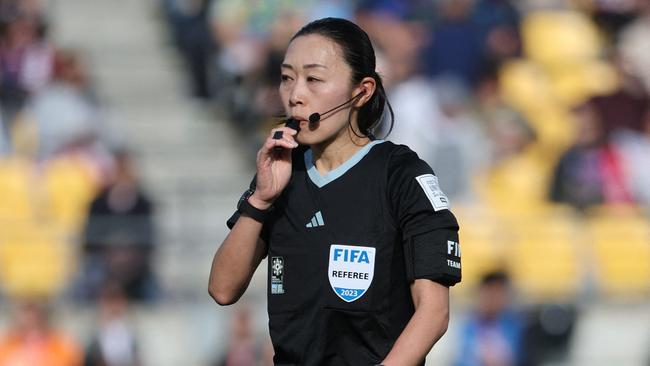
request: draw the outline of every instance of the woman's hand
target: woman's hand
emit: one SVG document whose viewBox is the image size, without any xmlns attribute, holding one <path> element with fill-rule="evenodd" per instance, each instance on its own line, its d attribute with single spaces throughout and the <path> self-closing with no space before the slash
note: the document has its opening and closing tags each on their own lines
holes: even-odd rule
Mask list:
<svg viewBox="0 0 650 366">
<path fill-rule="evenodd" d="M 256 188 L 254 194 L 249 198 L 249 202 L 256 208 L 264 210 L 270 207 L 284 189 L 288 183 L 291 175 L 292 165 L 291 155 L 292 149 L 297 147 L 298 145 L 294 138 L 297 133 L 294 129 L 286 127 L 281 127 L 272 130 L 262 147 L 258 152 L 256 164 L 257 165 Z M 283 134 L 281 139 L 274 139 L 273 136 L 277 131 L 282 131 Z M 276 151 L 275 147 L 280 147 L 281 151 Z"/>
</svg>

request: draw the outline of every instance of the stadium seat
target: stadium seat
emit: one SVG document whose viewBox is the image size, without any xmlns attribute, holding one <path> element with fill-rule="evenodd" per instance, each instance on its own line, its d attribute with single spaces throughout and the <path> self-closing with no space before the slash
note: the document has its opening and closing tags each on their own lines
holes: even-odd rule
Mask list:
<svg viewBox="0 0 650 366">
<path fill-rule="evenodd" d="M 460 214 L 458 217 L 460 228 L 459 234 L 462 258 L 462 282 L 458 287 L 470 292 L 483 275 L 488 272 L 495 270 L 502 269 L 504 264 L 504 258 L 502 254 L 503 246 L 499 238 L 498 225 L 494 224 L 487 216 L 468 216 Z"/>
<path fill-rule="evenodd" d="M 578 105 L 595 95 L 609 94 L 615 91 L 619 85 L 618 76 L 614 67 L 606 62 L 594 59 L 585 61 L 575 65 L 569 65 L 565 67 L 557 67 L 551 70 L 548 70 L 554 95 L 556 95 L 559 101 L 565 106 L 573 106 Z"/>
<path fill-rule="evenodd" d="M 642 298 L 650 293 L 650 224 L 647 219 L 642 216 L 631 213 L 602 213 L 589 218 L 588 224 L 592 254 L 593 255 L 597 281 L 601 294 L 611 299 Z"/>
<path fill-rule="evenodd" d="M 98 188 L 97 184 L 92 175 L 82 161 L 73 157 L 62 157 L 50 162 L 45 169 L 43 173 L 43 179 L 50 205 L 51 213 L 54 221 L 72 232 L 76 232 L 80 230 L 88 212 L 88 206 L 95 195 Z"/>
<path fill-rule="evenodd" d="M 529 60 L 521 59 L 504 62 L 499 72 L 499 82 L 501 86 L 503 95 L 506 101 L 517 109 L 523 112 L 525 116 L 533 115 L 541 110 L 553 105 L 557 104 L 552 86 L 551 81 L 545 71 L 537 64 Z"/>
<path fill-rule="evenodd" d="M 532 60 L 541 64 L 547 69 L 569 65 L 581 64 L 585 61 L 599 57 L 602 43 L 595 25 L 586 15 L 577 12 L 557 10 L 558 11 L 537 11 L 531 12 L 523 19 L 522 28 L 522 37 L 525 55 Z"/>
<path fill-rule="evenodd" d="M 493 214 L 502 214 L 537 211 L 546 206 L 547 189 L 550 178 L 549 169 L 543 160 L 538 157 L 538 153 L 532 149 L 527 149 L 523 154 L 505 159 L 493 168 L 483 176 L 476 177 L 481 180 L 474 185 L 478 190 L 479 197 L 492 210 Z"/>
<path fill-rule="evenodd" d="M 56 227 L 40 222 L 23 222 L 17 223 L 0 231 L 0 288 L 11 296 L 50 296 L 58 294 L 67 284 L 74 267 L 74 251 L 64 234 Z"/>
<path fill-rule="evenodd" d="M 38 181 L 35 177 L 36 169 L 28 160 L 19 158 L 12 158 L 0 160 L 0 222 L 5 223 L 1 226 L 9 225 L 10 222 L 18 220 L 32 220 L 37 214 L 39 192 L 36 184 Z"/>
<path fill-rule="evenodd" d="M 540 67 L 529 61 L 518 60 L 505 63 L 500 72 L 500 82 L 502 86 L 502 91 L 505 100 L 523 114 L 531 128 L 535 131 L 537 145 L 554 155 L 558 155 L 562 152 L 573 142 L 574 132 L 573 125 L 568 112 L 567 106 L 562 102 L 557 94 L 555 83 Z"/>
<path fill-rule="evenodd" d="M 541 301 L 554 301 L 570 299 L 578 295 L 578 291 L 582 282 L 583 266 L 582 255 L 582 245 L 578 228 L 571 217 L 563 214 L 548 214 L 523 217 L 515 221 L 509 221 L 506 226 L 513 232 L 514 241 L 508 254 L 510 271 L 517 287 L 526 298 Z"/>
<path fill-rule="evenodd" d="M 548 77 L 550 88 L 556 100 L 564 107 L 574 106 L 594 95 L 608 93 L 614 91 L 618 84 L 616 72 L 612 66 L 600 60 L 602 52 L 602 41 L 595 25 L 588 17 L 583 14 L 571 11 L 540 11 L 531 13 L 525 17 L 522 27 L 522 35 L 525 54 L 532 62 L 540 65 Z"/>
</svg>

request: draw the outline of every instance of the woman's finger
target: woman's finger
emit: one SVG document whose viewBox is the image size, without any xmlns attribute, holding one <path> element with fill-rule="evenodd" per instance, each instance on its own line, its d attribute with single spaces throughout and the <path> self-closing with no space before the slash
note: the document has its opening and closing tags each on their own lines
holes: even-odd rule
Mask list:
<svg viewBox="0 0 650 366">
<path fill-rule="evenodd" d="M 280 139 L 287 136 L 293 136 L 298 133 L 297 132 L 296 130 L 285 126 L 286 127 L 278 127 L 271 130 L 270 137 L 274 139 Z"/>
<path fill-rule="evenodd" d="M 270 151 L 276 148 L 282 149 L 286 148 L 287 149 L 292 149 L 298 146 L 298 145 L 295 141 L 285 138 L 280 139 L 276 139 L 268 138 L 263 147 L 263 153 L 270 153 Z"/>
<path fill-rule="evenodd" d="M 293 136 L 298 132 L 290 128 L 284 127 L 279 127 L 281 128 L 276 128 L 271 131 L 270 135 L 267 139 L 264 146 L 265 149 L 273 149 L 294 148 L 298 146 Z"/>
</svg>

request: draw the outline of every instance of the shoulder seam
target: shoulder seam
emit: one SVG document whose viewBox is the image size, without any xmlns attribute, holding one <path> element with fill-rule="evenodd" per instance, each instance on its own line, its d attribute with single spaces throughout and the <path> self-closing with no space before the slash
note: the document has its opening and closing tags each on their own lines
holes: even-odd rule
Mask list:
<svg viewBox="0 0 650 366">
<path fill-rule="evenodd" d="M 384 173 L 384 198 L 387 205 L 388 211 L 389 224 L 399 231 L 399 226 L 397 218 L 393 212 L 393 207 L 392 201 L 390 196 L 389 187 L 390 172 L 395 154 L 400 150 L 400 145 L 397 145 L 391 142 L 392 146 L 385 163 L 384 170 L 383 175 Z"/>
</svg>

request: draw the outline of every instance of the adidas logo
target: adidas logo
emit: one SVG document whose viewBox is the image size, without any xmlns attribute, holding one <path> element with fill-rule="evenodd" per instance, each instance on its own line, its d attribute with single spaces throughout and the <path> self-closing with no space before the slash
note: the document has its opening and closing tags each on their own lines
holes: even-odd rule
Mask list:
<svg viewBox="0 0 650 366">
<path fill-rule="evenodd" d="M 321 211 L 319 211 L 315 213 L 315 214 L 311 219 L 311 221 L 306 224 L 307 229 L 308 228 L 312 228 L 316 227 L 325 226 Z"/>
</svg>

